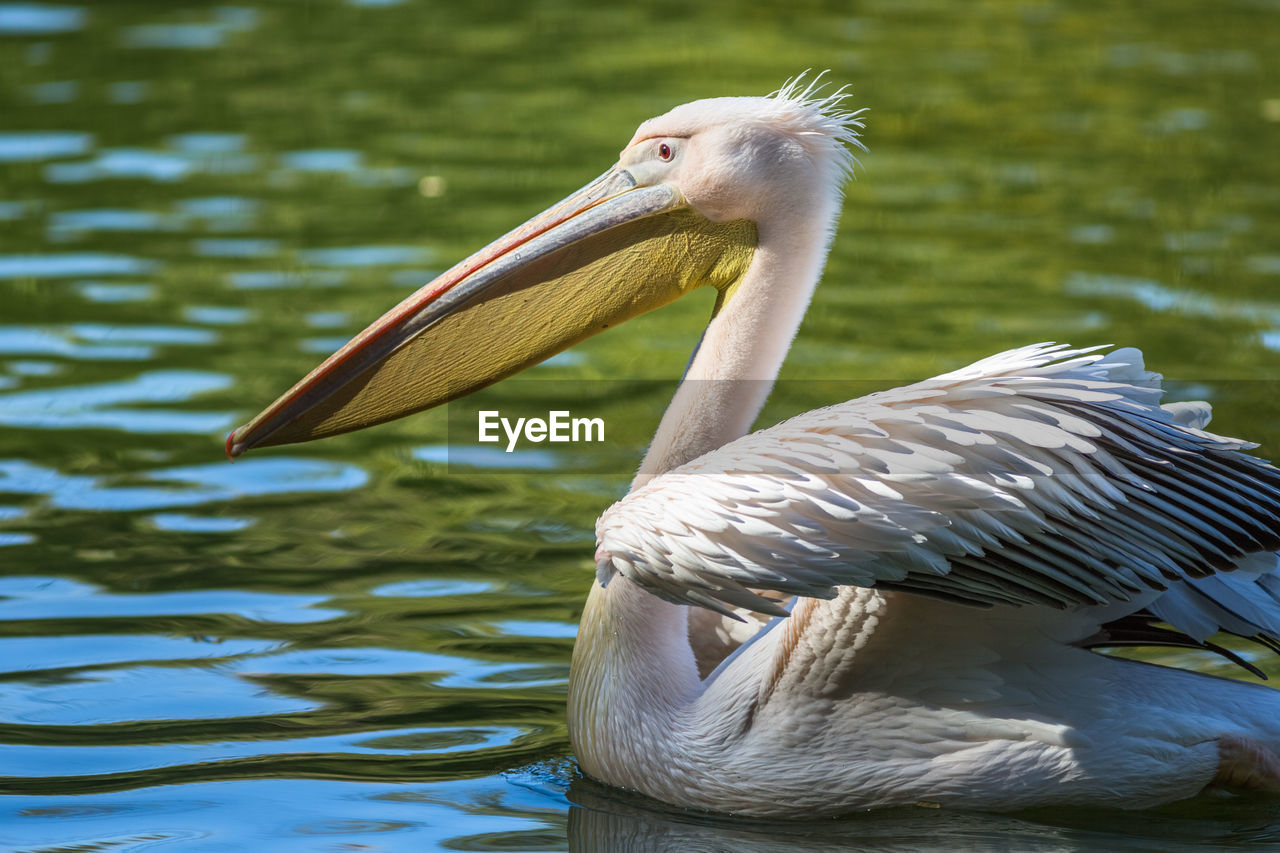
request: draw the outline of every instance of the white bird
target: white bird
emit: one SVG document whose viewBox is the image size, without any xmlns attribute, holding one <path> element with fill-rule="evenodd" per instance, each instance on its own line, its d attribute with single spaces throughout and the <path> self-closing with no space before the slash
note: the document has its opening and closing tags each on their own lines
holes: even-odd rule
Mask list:
<svg viewBox="0 0 1280 853">
<path fill-rule="evenodd" d="M 605 175 L 457 266 L 379 319 L 228 440 L 228 454 L 361 428 L 451 400 L 519 371 L 605 328 L 709 283 L 720 291 L 714 314 L 627 496 L 605 512 L 598 524 L 597 570 L 575 646 L 568 698 L 569 727 L 578 762 L 589 776 L 678 806 L 751 815 L 818 815 L 917 802 L 994 810 L 1064 804 L 1141 808 L 1196 795 L 1211 786 L 1280 790 L 1280 692 L 1266 687 L 1099 655 L 1090 646 L 1144 642 L 1197 646 L 1222 629 L 1280 649 L 1280 471 L 1243 452 L 1253 445 L 1204 432 L 1210 409 L 1203 403 L 1160 405 L 1159 377 L 1146 371 L 1136 349 L 1099 353 L 1041 344 L 1007 352 L 933 379 L 809 413 L 749 436 L 824 267 L 862 121 L 841 107 L 847 97 L 793 81 L 768 98 L 724 98 L 691 102 L 643 124 Z"/>
</svg>

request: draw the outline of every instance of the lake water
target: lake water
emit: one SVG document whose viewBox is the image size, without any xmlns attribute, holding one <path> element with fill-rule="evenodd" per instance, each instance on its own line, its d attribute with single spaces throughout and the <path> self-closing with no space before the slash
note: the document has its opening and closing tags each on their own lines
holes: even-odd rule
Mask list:
<svg viewBox="0 0 1280 853">
<path fill-rule="evenodd" d="M 819 404 L 946 370 L 1003 348 L 1044 340 L 1140 345 L 1178 396 L 1212 399 L 1219 431 L 1280 445 L 1280 5 L 1272 0 L 1143 3 L 989 2 L 745 3 L 433 2 L 0 3 L 0 792 L 0 847 L 24 850 L 1156 850 L 1280 846 L 1280 807 L 1273 801 L 1209 799 L 1142 814 L 1055 812 L 996 817 L 917 808 L 807 824 L 759 824 L 675 813 L 578 778 L 564 727 L 565 682 L 578 613 L 592 575 L 593 520 L 624 488 L 711 306 L 696 298 L 610 332 L 485 395 L 497 405 L 543 411 L 570 398 L 611 425 L 605 444 L 507 454 L 467 443 L 467 410 L 439 411 L 334 440 L 223 461 L 222 438 L 354 332 L 441 269 L 607 168 L 640 120 L 698 96 L 768 93 L 797 71 L 826 68 L 868 108 L 867 145 L 827 274 L 762 424 Z M 1157 658 L 1226 673 L 1218 661 L 1168 655 Z"/>
</svg>

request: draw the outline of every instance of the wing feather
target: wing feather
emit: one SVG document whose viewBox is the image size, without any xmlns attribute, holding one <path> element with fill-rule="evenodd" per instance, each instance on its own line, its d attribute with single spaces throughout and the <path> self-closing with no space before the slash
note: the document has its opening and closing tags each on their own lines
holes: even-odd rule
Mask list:
<svg viewBox="0 0 1280 853">
<path fill-rule="evenodd" d="M 777 615 L 781 608 L 752 589 L 830 598 L 837 586 L 882 586 L 979 605 L 1024 604 L 1078 607 L 1134 601 L 1135 612 L 1160 591 L 1149 611 L 1199 641 L 1216 629 L 1280 635 L 1280 585 L 1273 556 L 1264 571 L 1231 571 L 1255 554 L 1280 549 L 1280 470 L 1243 452 L 1255 445 L 1202 431 L 1209 417 L 1206 403 L 1160 405 L 1159 377 L 1146 372 L 1137 350 L 1075 350 L 1056 345 L 1036 345 L 1001 354 L 926 381 L 809 413 L 743 438 L 650 481 L 605 512 L 598 524 L 602 580 L 618 572 L 663 598 L 729 613 L 735 606 Z"/>
</svg>

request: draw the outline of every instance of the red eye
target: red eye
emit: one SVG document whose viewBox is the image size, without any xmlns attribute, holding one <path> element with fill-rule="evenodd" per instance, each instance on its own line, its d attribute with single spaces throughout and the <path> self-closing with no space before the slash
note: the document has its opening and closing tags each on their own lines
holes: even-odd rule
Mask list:
<svg viewBox="0 0 1280 853">
<path fill-rule="evenodd" d="M 665 143 L 661 143 L 658 148 L 658 155 L 659 159 L 665 162 L 671 161 L 673 157 L 673 151 L 669 144 Z"/>
</svg>

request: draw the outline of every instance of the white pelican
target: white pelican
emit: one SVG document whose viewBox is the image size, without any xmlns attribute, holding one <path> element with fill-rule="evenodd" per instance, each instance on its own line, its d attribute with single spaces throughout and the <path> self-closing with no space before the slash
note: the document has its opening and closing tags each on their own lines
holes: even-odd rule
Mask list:
<svg viewBox="0 0 1280 853">
<path fill-rule="evenodd" d="M 598 520 L 597 568 L 575 647 L 568 699 L 569 729 L 580 767 L 592 777 L 678 806 L 751 815 L 818 815 L 915 802 L 993 810 L 1065 804 L 1139 808 L 1189 797 L 1211 786 L 1280 789 L 1280 693 L 1270 688 L 1103 656 L 1089 646 L 1147 641 L 1198 646 L 1220 628 L 1276 647 L 1280 629 L 1280 471 L 1242 452 L 1253 445 L 1206 433 L 1207 404 L 1160 405 L 1157 381 L 1132 348 L 1106 354 L 1041 344 L 1007 352 L 925 382 L 818 410 L 748 436 L 824 267 L 861 123 L 843 99 L 793 82 L 771 96 L 698 100 L 643 123 L 606 174 L 448 271 L 376 321 L 228 440 L 228 454 L 358 429 L 451 400 L 523 369 L 597 332 L 706 284 L 719 289 L 715 311 L 628 494 Z"/>
</svg>

